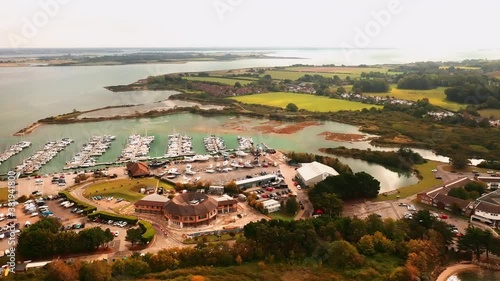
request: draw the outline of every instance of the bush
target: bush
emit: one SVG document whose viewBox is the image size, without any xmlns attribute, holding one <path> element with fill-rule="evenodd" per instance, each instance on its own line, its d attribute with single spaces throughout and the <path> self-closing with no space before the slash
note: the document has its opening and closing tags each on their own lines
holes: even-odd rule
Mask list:
<svg viewBox="0 0 500 281">
<path fill-rule="evenodd" d="M 72 202 L 79 207 L 83 208 L 83 214 L 88 214 L 92 213 L 98 209 L 96 207 L 82 201 L 81 201 L 73 196 L 67 191 L 61 191 L 57 193 L 59 194 L 57 195 L 64 197 L 68 200 Z"/>
<path fill-rule="evenodd" d="M 142 242 L 146 244 L 152 241 L 155 235 L 155 230 L 153 226 L 149 222 L 142 220 L 141 219 L 138 223 L 142 231 Z"/>
<path fill-rule="evenodd" d="M 134 216 L 120 215 L 102 211 L 98 211 L 92 213 L 88 215 L 89 219 L 91 219 L 97 217 L 102 218 L 100 219 L 119 221 L 124 221 L 131 225 L 135 225 L 138 221 L 138 218 Z"/>
</svg>

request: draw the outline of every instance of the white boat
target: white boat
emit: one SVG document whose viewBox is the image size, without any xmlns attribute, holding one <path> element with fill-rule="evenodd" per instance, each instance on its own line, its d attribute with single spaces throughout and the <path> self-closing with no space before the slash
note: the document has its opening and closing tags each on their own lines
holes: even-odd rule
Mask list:
<svg viewBox="0 0 500 281">
<path fill-rule="evenodd" d="M 238 156 L 243 157 L 248 155 L 249 154 L 241 150 L 237 150 L 235 153 L 237 157 Z"/>
<path fill-rule="evenodd" d="M 215 173 L 215 170 L 211 169 L 206 169 L 205 172 L 208 173 Z"/>
</svg>

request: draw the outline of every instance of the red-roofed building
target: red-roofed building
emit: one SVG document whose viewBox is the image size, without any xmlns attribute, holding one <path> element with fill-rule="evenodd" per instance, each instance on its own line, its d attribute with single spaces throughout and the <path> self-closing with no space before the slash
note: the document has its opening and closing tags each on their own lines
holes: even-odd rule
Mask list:
<svg viewBox="0 0 500 281">
<path fill-rule="evenodd" d="M 142 162 L 133 162 L 128 164 L 127 165 L 127 170 L 130 177 L 143 177 L 148 176 L 150 175 L 150 171 L 148 166 L 146 163 Z"/>
</svg>

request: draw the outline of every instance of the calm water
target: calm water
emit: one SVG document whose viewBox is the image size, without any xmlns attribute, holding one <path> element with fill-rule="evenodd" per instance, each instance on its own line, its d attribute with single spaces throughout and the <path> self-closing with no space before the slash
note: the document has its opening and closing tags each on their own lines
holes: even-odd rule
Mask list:
<svg viewBox="0 0 500 281">
<path fill-rule="evenodd" d="M 199 152 L 203 152 L 201 139 L 208 134 L 218 134 L 224 137 L 229 147 L 236 144 L 236 135 L 253 136 L 255 141 L 264 142 L 278 149 L 315 152 L 321 147 L 343 146 L 364 149 L 382 149 L 373 147 L 368 142 L 352 143 L 329 142 L 316 135 L 324 131 L 350 133 L 357 133 L 358 129 L 352 126 L 328 121 L 320 126 L 309 127 L 293 135 L 266 135 L 250 130 L 246 132 L 224 132 L 225 123 L 232 121 L 227 117 L 208 118 L 186 114 L 149 119 L 112 121 L 106 122 L 57 126 L 44 126 L 28 136 L 22 138 L 11 136 L 14 132 L 42 118 L 72 111 L 73 109 L 84 110 L 116 105 L 145 104 L 163 100 L 173 93 L 170 91 L 113 93 L 102 87 L 110 85 L 127 84 L 151 75 L 181 72 L 205 71 L 252 67 L 286 66 L 294 64 L 344 64 L 348 65 L 394 63 L 424 60 L 416 53 L 393 50 L 362 50 L 347 58 L 343 50 L 310 50 L 263 50 L 271 55 L 280 56 L 300 57 L 300 59 L 251 59 L 232 61 L 189 62 L 184 64 L 161 64 L 110 66 L 40 67 L 0 68 L 0 151 L 17 141 L 26 140 L 33 142 L 32 146 L 0 166 L 1 173 L 16 165 L 49 140 L 65 137 L 72 137 L 76 141 L 48 164 L 41 172 L 53 172 L 59 170 L 66 160 L 70 158 L 91 135 L 112 134 L 118 136 L 110 151 L 103 156 L 102 161 L 112 161 L 118 156 L 127 136 L 134 133 L 147 133 L 158 137 L 152 148 L 151 156 L 163 155 L 168 135 L 174 130 L 192 135 L 195 139 L 195 149 Z M 417 182 L 416 178 L 397 174 L 378 165 L 372 165 L 360 160 L 341 158 L 355 171 L 366 171 L 381 181 L 383 192 Z M 458 60 L 466 58 L 493 58 L 494 51 L 483 51 L 474 53 L 444 53 L 441 60 Z M 446 161 L 446 159 L 436 155 L 430 151 L 418 150 L 428 159 Z M 250 124 L 258 123 L 258 120 L 244 120 Z"/>
<path fill-rule="evenodd" d="M 499 281 L 500 279 L 500 272 L 496 271 L 483 270 L 479 269 L 477 270 L 469 270 L 461 272 L 448 278 L 448 281 Z"/>
</svg>

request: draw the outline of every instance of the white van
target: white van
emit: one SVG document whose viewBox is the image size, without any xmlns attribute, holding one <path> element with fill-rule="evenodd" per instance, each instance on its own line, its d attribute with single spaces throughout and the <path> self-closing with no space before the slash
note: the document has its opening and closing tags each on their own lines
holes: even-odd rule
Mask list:
<svg viewBox="0 0 500 281">
<path fill-rule="evenodd" d="M 34 217 L 39 215 L 38 212 L 34 212 L 30 214 L 30 217 Z"/>
</svg>

